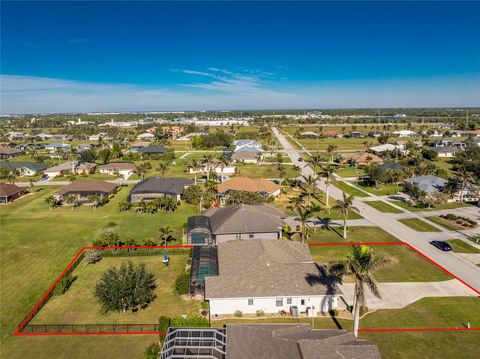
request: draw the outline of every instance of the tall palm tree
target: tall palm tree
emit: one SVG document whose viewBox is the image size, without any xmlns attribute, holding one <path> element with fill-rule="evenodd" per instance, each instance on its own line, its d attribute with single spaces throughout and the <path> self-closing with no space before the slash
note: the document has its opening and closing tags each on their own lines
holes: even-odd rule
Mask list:
<svg viewBox="0 0 480 359">
<path fill-rule="evenodd" d="M 360 316 L 360 307 L 366 305 L 365 294 L 366 286 L 376 298 L 382 299 L 376 282 L 372 274 L 380 268 L 394 262 L 393 259 L 385 256 L 375 255 L 369 247 L 356 245 L 352 247 L 352 253 L 346 257 L 346 259 L 337 263 L 332 266 L 331 270 L 340 278 L 346 275 L 350 275 L 354 277 L 355 283 L 354 292 L 353 307 L 352 311 L 354 316 L 354 335 L 358 337 L 358 332 Z"/>
<path fill-rule="evenodd" d="M 167 246 L 168 241 L 172 238 L 174 232 L 172 228 L 168 226 L 163 227 L 159 228 L 159 238 L 161 242 L 161 246 L 163 244 L 165 247 L 165 251 Z"/>
<path fill-rule="evenodd" d="M 160 162 L 158 167 L 157 170 L 158 171 L 160 172 L 162 176 L 164 176 L 166 171 L 167 171 L 169 167 L 169 163 L 167 162 Z"/>
<path fill-rule="evenodd" d="M 324 178 L 326 189 L 326 199 L 325 204 L 328 209 L 329 207 L 329 194 L 330 186 L 335 182 L 335 178 L 334 174 L 337 168 L 331 165 L 325 165 L 327 166 L 322 166 L 322 169 L 319 175 Z"/>
<path fill-rule="evenodd" d="M 317 171 L 317 167 L 320 167 L 322 163 L 322 157 L 318 154 L 313 154 L 315 155 L 311 155 L 309 162 L 313 167 L 314 172 L 316 173 Z"/>
<path fill-rule="evenodd" d="M 306 175 L 302 176 L 303 184 L 303 190 L 307 197 L 307 205 L 310 205 L 311 199 L 311 198 L 315 196 L 316 192 L 316 183 L 317 179 L 316 175 L 311 175 L 305 176 Z"/>
<path fill-rule="evenodd" d="M 200 169 L 201 171 L 202 166 L 200 162 L 194 159 L 189 163 L 187 164 L 187 168 L 191 169 L 194 174 L 194 184 L 197 185 L 197 173 Z"/>
<path fill-rule="evenodd" d="M 317 203 L 313 202 L 311 202 L 307 209 L 311 217 L 313 217 L 314 230 L 315 234 L 316 232 L 317 214 L 321 212 L 322 211 L 322 207 Z"/>
<path fill-rule="evenodd" d="M 299 206 L 300 207 L 296 207 L 295 211 L 301 224 L 298 232 L 299 232 L 301 240 L 301 242 L 303 245 L 305 241 L 309 236 L 311 231 L 309 225 L 308 227 L 308 222 L 311 216 L 311 215 L 310 211 L 306 208 Z"/>
<path fill-rule="evenodd" d="M 210 179 L 210 173 L 211 169 L 214 164 L 214 157 L 210 154 L 208 154 L 204 156 L 202 160 L 202 164 L 204 164 L 206 168 L 207 180 L 208 182 Z"/>
<path fill-rule="evenodd" d="M 460 191 L 461 191 L 460 195 L 460 199 L 463 204 L 464 196 L 464 191 L 466 187 L 470 184 L 474 183 L 475 179 L 473 177 L 473 173 L 467 170 L 463 169 L 462 169 L 458 171 L 458 178 L 460 185 Z"/>
<path fill-rule="evenodd" d="M 333 162 L 333 157 L 335 150 L 336 152 L 337 147 L 336 145 L 330 144 L 327 148 L 327 152 L 329 153 L 330 157 L 330 162 Z"/>
<path fill-rule="evenodd" d="M 343 229 L 343 238 L 346 239 L 347 237 L 347 221 L 348 215 L 350 210 L 356 210 L 356 209 L 353 205 L 353 201 L 354 197 L 353 195 L 347 196 L 345 192 L 343 192 L 343 201 L 338 199 L 336 205 L 332 209 L 337 210 L 338 214 L 343 216 L 343 220 L 344 224 Z"/>
<path fill-rule="evenodd" d="M 227 167 L 231 164 L 231 160 L 228 158 L 224 156 L 219 159 L 218 166 L 220 167 L 221 171 L 221 181 L 223 184 L 224 180 L 224 175 L 223 177 L 224 169 Z"/>
</svg>

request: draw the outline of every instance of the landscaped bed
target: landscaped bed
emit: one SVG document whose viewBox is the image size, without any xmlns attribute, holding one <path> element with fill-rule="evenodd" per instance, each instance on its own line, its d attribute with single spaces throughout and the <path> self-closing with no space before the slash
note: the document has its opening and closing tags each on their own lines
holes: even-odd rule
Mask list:
<svg viewBox="0 0 480 359">
<path fill-rule="evenodd" d="M 416 231 L 423 232 L 439 232 L 441 231 L 437 228 L 417 218 L 410 218 L 406 219 L 402 219 L 398 221 L 400 222 L 407 226 Z"/>
<path fill-rule="evenodd" d="M 53 296 L 29 324 L 156 324 L 160 315 L 173 317 L 185 314 L 192 316 L 198 316 L 200 312 L 200 301 L 185 300 L 174 292 L 174 282 L 178 275 L 185 271 L 190 252 L 186 249 L 184 254 L 170 254 L 171 261 L 169 266 L 162 265 L 162 255 L 134 257 L 104 257 L 98 263 L 85 266 L 83 261 L 71 274 L 77 277 L 65 294 Z M 94 295 L 95 285 L 106 270 L 112 266 L 120 267 L 121 263 L 129 261 L 136 265 L 144 263 L 147 270 L 154 273 L 156 280 L 155 299 L 144 309 L 140 309 L 136 312 L 131 311 L 102 313 L 100 305 Z"/>
<path fill-rule="evenodd" d="M 477 227 L 477 222 L 468 218 L 451 214 L 450 213 L 445 215 L 441 215 L 437 217 L 428 217 L 428 219 L 436 223 L 441 225 L 446 228 L 452 230 L 456 230 L 471 229 Z"/>
</svg>

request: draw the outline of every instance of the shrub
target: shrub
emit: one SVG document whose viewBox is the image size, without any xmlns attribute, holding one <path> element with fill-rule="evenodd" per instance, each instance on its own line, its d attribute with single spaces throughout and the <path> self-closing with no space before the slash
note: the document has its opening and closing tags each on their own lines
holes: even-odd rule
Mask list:
<svg viewBox="0 0 480 359">
<path fill-rule="evenodd" d="M 160 352 L 161 352 L 161 348 L 159 344 L 157 343 L 152 343 L 146 348 L 145 355 L 145 359 L 155 359 L 159 358 Z"/>
<path fill-rule="evenodd" d="M 260 309 L 261 310 L 257 310 L 256 312 L 256 316 L 259 317 L 260 317 L 264 316 L 264 311 Z"/>
<path fill-rule="evenodd" d="M 362 316 L 367 313 L 368 313 L 368 307 L 364 306 L 361 306 L 360 309 L 360 316 Z"/>
<path fill-rule="evenodd" d="M 165 316 L 160 316 L 159 321 L 159 331 L 163 331 L 164 332 L 168 331 L 168 329 L 170 325 L 171 320 L 169 317 Z M 166 335 L 164 334 L 160 334 L 159 337 L 159 339 L 163 342 L 164 342 Z"/>
<path fill-rule="evenodd" d="M 444 216 L 444 217 L 449 220 L 456 220 L 457 218 L 457 216 L 453 214 L 450 214 L 450 213 Z"/>
<path fill-rule="evenodd" d="M 99 250 L 92 250 L 85 253 L 85 261 L 86 265 L 90 264 L 94 264 L 101 260 L 101 254 Z"/>
<path fill-rule="evenodd" d="M 139 307 L 144 308 L 155 298 L 154 289 L 156 288 L 155 277 L 152 273 L 147 271 L 144 264 L 136 266 L 130 262 L 123 262 L 119 268 L 113 266 L 103 273 L 100 279 L 95 286 L 94 294 L 101 306 L 104 312 L 112 311 L 119 312 L 124 312 L 130 309 L 134 312 Z"/>
<path fill-rule="evenodd" d="M 59 281 L 55 287 L 54 293 L 57 295 L 61 295 L 65 293 L 69 288 L 73 282 L 77 279 L 77 277 L 70 274 L 71 275 L 65 276 Z"/>
<path fill-rule="evenodd" d="M 209 322 L 206 318 L 198 316 L 194 316 L 190 317 L 182 318 L 184 317 L 178 317 L 172 318 L 171 322 L 171 326 L 174 327 L 210 327 Z"/>
<path fill-rule="evenodd" d="M 201 308 L 207 310 L 209 309 L 209 302 L 207 301 L 203 301 L 201 304 Z"/>
<path fill-rule="evenodd" d="M 189 292 L 189 273 L 185 272 L 179 275 L 178 275 L 175 281 L 175 290 L 177 294 L 181 295 L 188 294 Z"/>
<path fill-rule="evenodd" d="M 243 315 L 242 311 L 238 310 L 237 309 L 234 313 L 234 317 L 242 317 Z"/>
</svg>

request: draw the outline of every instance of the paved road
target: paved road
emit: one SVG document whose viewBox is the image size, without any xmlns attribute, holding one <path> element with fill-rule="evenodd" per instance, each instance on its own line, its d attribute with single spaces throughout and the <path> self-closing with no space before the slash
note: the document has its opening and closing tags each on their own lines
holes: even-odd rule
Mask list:
<svg viewBox="0 0 480 359">
<path fill-rule="evenodd" d="M 358 198 L 354 198 L 354 205 L 362 216 L 396 237 L 402 241 L 408 243 L 413 247 L 442 266 L 475 289 L 480 293 L 480 268 L 471 263 L 464 258 L 452 252 L 443 252 L 437 249 L 428 243 L 430 239 L 421 233 L 415 231 L 399 222 L 387 214 L 381 212 L 368 205 Z M 272 130 L 294 164 L 300 166 L 304 175 L 313 175 L 313 170 L 306 163 L 297 161 L 301 154 L 288 141 L 283 134 L 279 132 L 277 128 L 273 127 Z M 333 186 L 330 186 L 330 196 L 336 199 L 341 199 L 343 195 L 342 191 Z M 323 191 L 325 191 L 324 179 L 317 181 L 317 186 Z"/>
<path fill-rule="evenodd" d="M 372 295 L 370 291 L 366 291 L 366 301 L 369 309 L 391 309 L 402 308 L 425 297 L 440 297 L 463 296 L 476 296 L 477 294 L 461 283 L 456 280 L 449 280 L 438 282 L 412 282 L 390 283 L 379 283 L 378 286 L 382 296 L 381 300 Z M 354 297 L 354 283 L 344 283 L 340 288 L 344 294 L 345 300 L 349 301 L 349 299 Z"/>
</svg>

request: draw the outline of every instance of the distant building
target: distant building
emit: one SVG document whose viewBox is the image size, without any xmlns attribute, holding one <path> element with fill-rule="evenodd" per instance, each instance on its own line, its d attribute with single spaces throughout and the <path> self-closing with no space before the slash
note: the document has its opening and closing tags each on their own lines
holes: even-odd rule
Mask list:
<svg viewBox="0 0 480 359">
<path fill-rule="evenodd" d="M 303 138 L 316 138 L 320 136 L 320 135 L 312 131 L 307 131 L 302 133 L 299 135 Z"/>
<path fill-rule="evenodd" d="M 155 145 L 150 145 L 148 146 L 139 148 L 136 152 L 139 152 L 140 154 L 149 156 L 154 155 L 163 155 L 169 153 L 169 150 L 161 146 Z"/>
<path fill-rule="evenodd" d="M 400 131 L 396 131 L 392 132 L 393 135 L 399 137 L 409 137 L 416 136 L 417 134 L 416 132 L 409 130 L 398 130 Z"/>
<path fill-rule="evenodd" d="M 0 203 L 7 203 L 11 202 L 25 194 L 25 188 L 23 188 L 13 184 L 4 183 L 0 183 Z"/>
<path fill-rule="evenodd" d="M 69 150 L 71 146 L 69 144 L 59 143 L 50 143 L 45 145 L 44 147 L 46 151 L 48 151 L 54 153 L 54 152 L 63 151 Z"/>
<path fill-rule="evenodd" d="M 88 197 L 92 195 L 97 195 L 103 197 L 107 196 L 114 193 L 116 189 L 117 185 L 116 184 L 100 180 L 77 180 L 68 185 L 63 187 L 53 194 L 57 199 L 64 199 L 70 196 L 75 196 L 80 203 L 84 203 L 89 202 Z"/>
<path fill-rule="evenodd" d="M 16 172 L 21 176 L 33 176 L 43 171 L 49 167 L 46 163 L 32 162 L 20 161 L 22 162 L 6 162 L 2 161 L 4 162 L 0 162 L 0 167 L 6 168 L 12 172 Z"/>
<path fill-rule="evenodd" d="M 155 135 L 151 133 L 146 132 L 137 136 L 137 139 L 140 140 L 144 141 L 147 140 L 151 140 L 155 139 Z"/>
<path fill-rule="evenodd" d="M 371 147 L 368 149 L 376 154 L 381 154 L 387 152 L 392 152 L 396 150 L 398 150 L 402 152 L 404 151 L 404 146 L 399 144 L 381 144 L 383 145 L 373 146 L 375 147 Z"/>
<path fill-rule="evenodd" d="M 170 197 L 178 201 L 180 200 L 185 190 L 190 186 L 194 184 L 193 180 L 185 178 L 174 178 L 154 177 L 150 177 L 136 184 L 130 192 L 128 196 L 128 202 L 134 203 L 144 201 L 151 201 L 163 197 Z"/>
<path fill-rule="evenodd" d="M 112 162 L 98 167 L 97 169 L 98 173 L 113 175 L 121 175 L 124 179 L 128 179 L 135 171 L 137 167 L 134 163 L 130 162 Z"/>
<path fill-rule="evenodd" d="M 71 161 L 51 167 L 45 170 L 44 173 L 48 176 L 52 178 L 58 176 L 73 174 L 88 174 L 92 173 L 97 165 L 94 163 L 90 163 L 79 161 Z"/>
<path fill-rule="evenodd" d="M 437 153 L 439 158 L 450 158 L 454 157 L 456 153 L 458 153 L 462 151 L 460 148 L 452 146 L 442 146 L 440 147 L 435 147 L 431 148 L 431 150 Z"/>
<path fill-rule="evenodd" d="M 228 196 L 232 191 L 239 191 L 255 193 L 259 194 L 266 199 L 270 197 L 277 197 L 280 193 L 280 186 L 272 181 L 265 179 L 253 179 L 245 177 L 239 177 L 237 176 L 218 185 L 217 188 L 217 193 L 223 203 Z"/>
<path fill-rule="evenodd" d="M 10 158 L 22 155 L 23 154 L 23 150 L 15 148 L 7 147 L 0 147 L 0 158 L 3 159 Z"/>
<path fill-rule="evenodd" d="M 346 153 L 342 154 L 341 158 L 340 159 L 340 164 L 345 164 L 353 162 L 361 166 L 367 166 L 374 163 L 378 164 L 382 164 L 383 160 L 378 156 L 374 154 L 369 153 L 362 151 L 363 152 Z"/>
</svg>

